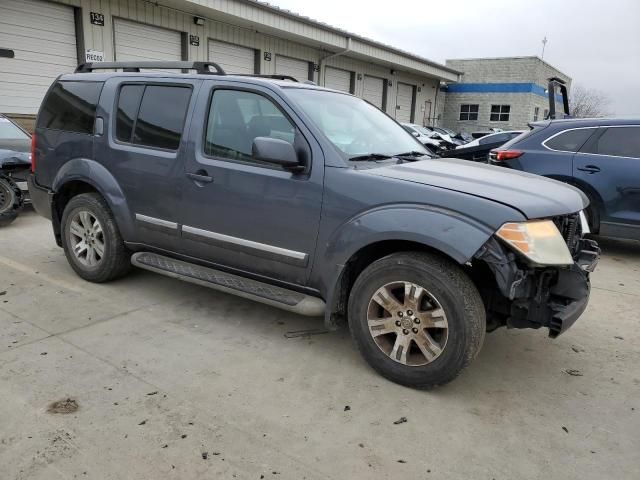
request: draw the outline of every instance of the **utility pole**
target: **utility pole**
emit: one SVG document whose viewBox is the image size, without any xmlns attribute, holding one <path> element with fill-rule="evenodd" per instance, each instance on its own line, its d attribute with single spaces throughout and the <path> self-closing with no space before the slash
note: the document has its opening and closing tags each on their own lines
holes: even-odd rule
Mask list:
<svg viewBox="0 0 640 480">
<path fill-rule="evenodd" d="M 543 46 L 542 48 L 542 52 L 541 59 L 543 60 L 544 58 L 545 48 L 548 41 L 546 36 L 545 36 L 542 41 Z"/>
</svg>

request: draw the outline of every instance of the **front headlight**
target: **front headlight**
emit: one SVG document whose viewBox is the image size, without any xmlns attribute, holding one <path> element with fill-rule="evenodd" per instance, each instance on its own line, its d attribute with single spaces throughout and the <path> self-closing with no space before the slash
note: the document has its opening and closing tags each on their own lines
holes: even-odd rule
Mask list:
<svg viewBox="0 0 640 480">
<path fill-rule="evenodd" d="M 506 223 L 495 233 L 498 237 L 533 263 L 540 266 L 553 265 L 571 265 L 573 260 L 565 241 L 554 223 L 550 220 L 537 220 L 519 223 Z"/>
</svg>

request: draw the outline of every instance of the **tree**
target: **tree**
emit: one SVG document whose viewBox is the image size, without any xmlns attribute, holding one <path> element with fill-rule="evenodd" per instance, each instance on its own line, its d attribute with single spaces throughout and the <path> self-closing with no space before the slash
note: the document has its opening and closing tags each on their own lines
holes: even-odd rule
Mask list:
<svg viewBox="0 0 640 480">
<path fill-rule="evenodd" d="M 609 97 L 603 92 L 599 90 L 587 88 L 580 85 L 576 85 L 571 88 L 569 99 L 569 103 L 571 115 L 576 118 L 603 117 L 610 115 L 609 109 L 611 101 Z"/>
</svg>

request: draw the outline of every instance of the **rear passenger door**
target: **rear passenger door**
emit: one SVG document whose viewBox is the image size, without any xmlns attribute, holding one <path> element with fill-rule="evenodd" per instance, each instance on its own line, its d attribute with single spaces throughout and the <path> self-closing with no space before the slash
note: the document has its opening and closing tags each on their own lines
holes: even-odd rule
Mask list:
<svg viewBox="0 0 640 480">
<path fill-rule="evenodd" d="M 574 157 L 574 175 L 577 180 L 588 184 L 595 190 L 601 202 L 600 234 L 640 239 L 640 125 L 615 126 L 600 127 L 597 132 L 580 150 Z"/>
<path fill-rule="evenodd" d="M 271 90 L 261 86 L 220 81 L 206 81 L 199 95 L 189 139 L 190 150 L 182 173 L 183 199 L 179 222 L 182 226 L 182 246 L 184 254 L 212 263 L 293 284 L 305 285 L 312 263 L 320 218 L 324 172 L 322 152 L 310 133 L 287 104 Z M 277 138 L 292 143 L 306 167 L 303 171 L 295 172 L 256 159 L 252 154 L 252 142 L 257 137 Z"/>
<path fill-rule="evenodd" d="M 95 145 L 95 158 L 110 171 L 123 191 L 125 199 L 134 221 L 134 237 L 126 240 L 172 251 L 176 250 L 178 234 L 177 213 L 179 197 L 179 187 L 177 179 L 181 177 L 182 167 L 180 160 L 185 148 L 181 141 L 189 111 L 190 101 L 199 83 L 183 80 L 167 83 L 160 81 L 124 81 L 114 79 L 106 99 L 106 111 L 111 111 L 111 118 L 105 124 L 104 134 L 97 138 Z"/>
</svg>

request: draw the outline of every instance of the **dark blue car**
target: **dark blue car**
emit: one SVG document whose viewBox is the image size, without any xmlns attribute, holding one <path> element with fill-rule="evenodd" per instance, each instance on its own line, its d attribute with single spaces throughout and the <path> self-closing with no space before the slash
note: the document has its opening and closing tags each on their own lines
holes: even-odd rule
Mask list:
<svg viewBox="0 0 640 480">
<path fill-rule="evenodd" d="M 582 190 L 591 201 L 587 214 L 592 232 L 607 236 L 634 239 L 640 239 L 640 119 L 600 119 L 566 119 L 533 123 L 529 131 L 491 152 L 489 163 L 537 174 L 565 182 Z"/>
</svg>

